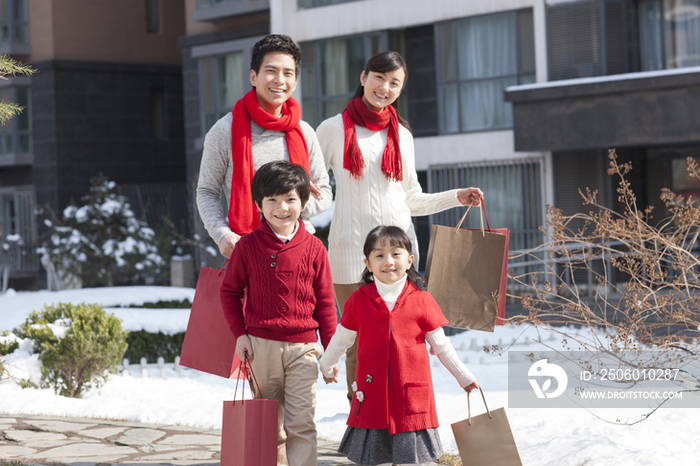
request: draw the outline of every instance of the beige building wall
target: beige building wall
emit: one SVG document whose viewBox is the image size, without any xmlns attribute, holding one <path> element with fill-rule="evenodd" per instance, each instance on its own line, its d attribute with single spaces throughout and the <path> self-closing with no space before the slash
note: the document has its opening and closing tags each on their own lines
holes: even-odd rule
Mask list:
<svg viewBox="0 0 700 466">
<path fill-rule="evenodd" d="M 177 39 L 185 34 L 185 23 L 184 18 L 185 0 L 160 0 L 160 33 L 146 33 L 146 0 L 29 0 L 29 19 L 31 55 L 27 61 L 34 62 L 53 59 L 110 62 L 181 64 L 181 51 Z"/>
</svg>

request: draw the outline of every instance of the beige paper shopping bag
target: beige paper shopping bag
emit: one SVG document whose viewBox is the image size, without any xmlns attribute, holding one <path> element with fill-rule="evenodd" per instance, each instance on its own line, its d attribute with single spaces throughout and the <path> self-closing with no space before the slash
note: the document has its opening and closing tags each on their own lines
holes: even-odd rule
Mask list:
<svg viewBox="0 0 700 466">
<path fill-rule="evenodd" d="M 438 225 L 432 225 L 431 236 L 426 265 L 427 290 L 434 298 L 449 322 L 449 326 L 493 332 L 499 316 L 501 320 L 505 315 L 505 293 L 508 239 L 507 229 L 466 229 L 460 228 L 469 211 L 468 209 L 456 228 Z"/>
<path fill-rule="evenodd" d="M 463 466 L 522 466 L 522 462 L 506 415 L 505 408 L 499 408 L 490 412 L 487 406 L 487 413 L 472 417 L 469 404 L 469 418 L 451 425 L 461 458 Z M 482 390 L 482 397 L 486 406 L 486 400 Z"/>
</svg>

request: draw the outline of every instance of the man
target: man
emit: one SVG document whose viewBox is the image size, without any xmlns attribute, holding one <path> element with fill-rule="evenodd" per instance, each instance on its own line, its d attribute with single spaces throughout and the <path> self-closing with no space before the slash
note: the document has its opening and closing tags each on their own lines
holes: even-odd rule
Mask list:
<svg viewBox="0 0 700 466">
<path fill-rule="evenodd" d="M 306 122 L 300 120 L 300 106 L 291 96 L 296 87 L 302 53 L 290 37 L 283 35 L 269 35 L 254 45 L 251 61 L 250 79 L 253 89 L 236 103 L 232 112 L 217 121 L 206 135 L 197 188 L 197 204 L 200 215 L 209 234 L 217 244 L 222 255 L 229 259 L 238 238 L 256 229 L 259 222 L 259 214 L 250 194 L 250 184 L 255 171 L 267 162 L 283 160 L 304 166 L 309 173 L 312 184 L 312 195 L 302 215 L 307 230 L 313 233 L 314 229 L 307 219 L 327 210 L 331 206 L 332 194 L 320 147 L 314 131 Z M 221 202 L 221 189 L 226 195 L 229 207 L 228 215 L 224 215 Z"/>
</svg>

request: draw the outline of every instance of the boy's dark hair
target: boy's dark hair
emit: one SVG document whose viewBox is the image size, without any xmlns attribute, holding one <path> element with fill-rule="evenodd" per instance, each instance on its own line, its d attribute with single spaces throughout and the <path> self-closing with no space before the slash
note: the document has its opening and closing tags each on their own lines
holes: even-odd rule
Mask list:
<svg viewBox="0 0 700 466">
<path fill-rule="evenodd" d="M 395 226 L 388 226 L 380 225 L 370 231 L 364 243 L 363 252 L 364 256 L 368 259 L 377 242 L 383 242 L 388 240 L 391 246 L 403 248 L 407 250 L 409 255 L 412 255 L 412 245 L 410 239 L 402 228 Z M 407 278 L 410 282 L 414 283 L 419 290 L 423 290 L 425 282 L 423 277 L 412 264 L 407 271 Z M 365 283 L 371 283 L 375 280 L 373 275 L 366 266 L 361 277 L 361 281 Z"/>
<path fill-rule="evenodd" d="M 291 55 L 295 62 L 295 74 L 298 78 L 300 67 L 301 57 L 301 53 L 299 48 L 289 36 L 278 34 L 273 34 L 267 36 L 256 43 L 253 48 L 252 52 L 250 68 L 258 75 L 265 55 L 271 52 L 279 52 Z"/>
<path fill-rule="evenodd" d="M 309 176 L 305 169 L 301 166 L 284 161 L 278 161 L 265 164 L 257 170 L 253 178 L 251 186 L 251 192 L 253 200 L 257 206 L 261 206 L 264 198 L 281 195 L 296 190 L 301 200 L 302 206 L 305 206 L 310 196 L 310 181 Z"/>
</svg>

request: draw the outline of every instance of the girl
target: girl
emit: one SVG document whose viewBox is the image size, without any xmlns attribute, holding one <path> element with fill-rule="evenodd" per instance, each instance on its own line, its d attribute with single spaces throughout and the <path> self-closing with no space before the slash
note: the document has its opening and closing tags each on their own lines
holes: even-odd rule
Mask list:
<svg viewBox="0 0 700 466">
<path fill-rule="evenodd" d="M 343 112 L 321 123 L 317 132 L 326 167 L 333 170 L 336 182 L 336 204 L 329 236 L 329 258 L 337 302 L 342 316 L 345 302 L 350 294 L 359 288 L 362 271 L 362 244 L 369 231 L 378 225 L 395 225 L 407 232 L 416 255 L 418 250 L 416 237 L 411 217 L 431 214 L 462 205 L 478 205 L 483 194 L 479 188 L 456 189 L 440 193 L 427 194 L 422 192 L 415 169 L 413 140 L 408 124 L 398 114 L 398 99 L 408 78 L 408 70 L 402 57 L 397 52 L 384 52 L 370 58 L 360 76 L 360 86 Z M 355 372 L 353 347 L 347 354 L 348 398 L 352 397 L 350 386 Z"/>
<path fill-rule="evenodd" d="M 394 226 L 378 226 L 370 232 L 364 244 L 365 269 L 361 278 L 365 284 L 350 296 L 335 334 L 319 363 L 326 383 L 337 382 L 338 362 L 342 355 L 358 339 L 356 376 L 352 384 L 354 395 L 348 420 L 348 427 L 339 448 L 353 462 L 364 465 L 418 464 L 435 460 L 443 454 L 437 429 L 438 425 L 431 379 L 429 359 L 424 342 L 430 343 L 431 350 L 467 392 L 479 387 L 474 377 L 459 360 L 442 327 L 448 322 L 429 293 L 422 290 L 423 278 L 411 265 L 414 259 L 410 237 L 401 229 Z"/>
</svg>

